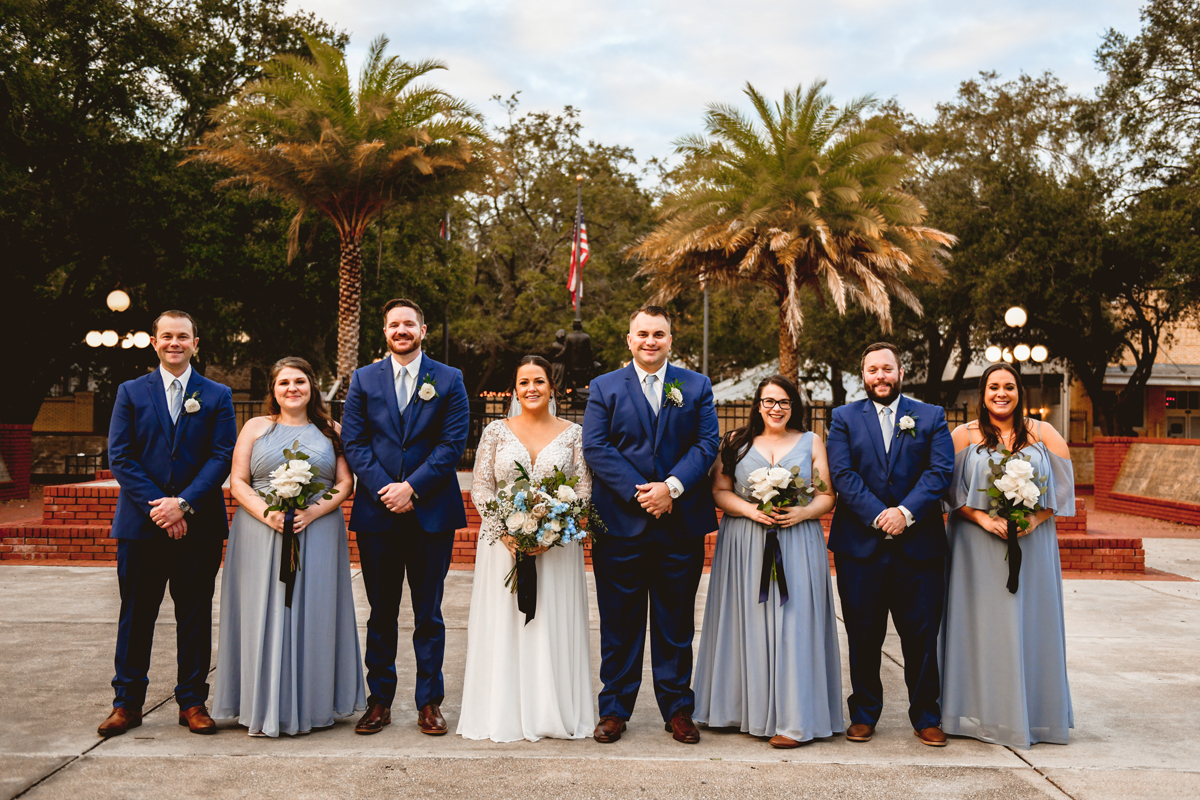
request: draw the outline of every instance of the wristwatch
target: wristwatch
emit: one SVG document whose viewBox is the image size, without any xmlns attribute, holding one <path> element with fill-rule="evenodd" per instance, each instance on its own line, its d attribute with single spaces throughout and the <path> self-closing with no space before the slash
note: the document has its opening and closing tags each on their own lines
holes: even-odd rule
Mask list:
<svg viewBox="0 0 1200 800">
<path fill-rule="evenodd" d="M 185 499 L 181 498 L 177 498 L 178 506 L 180 510 L 186 514 L 194 514 L 194 509 Z"/>
</svg>

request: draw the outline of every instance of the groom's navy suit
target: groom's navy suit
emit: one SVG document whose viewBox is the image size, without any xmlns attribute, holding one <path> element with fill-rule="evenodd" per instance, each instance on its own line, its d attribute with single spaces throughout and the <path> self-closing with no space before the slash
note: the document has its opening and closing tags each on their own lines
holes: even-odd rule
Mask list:
<svg viewBox="0 0 1200 800">
<path fill-rule="evenodd" d="M 847 634 L 852 692 L 848 702 L 852 723 L 875 725 L 882 710 L 881 657 L 889 611 L 901 640 L 910 705 L 908 714 L 916 731 L 941 724 L 937 644 L 944 598 L 947 545 L 941 502 L 948 488 L 954 464 L 954 448 L 942 408 L 900 396 L 890 448 L 885 448 L 878 412 L 869 398 L 833 410 L 826 451 L 838 499 L 827 546 L 834 553 L 838 587 Z M 915 521 L 891 540 L 872 524 L 883 510 L 900 506 L 908 509 Z M 915 436 L 899 425 L 906 416 L 913 420 Z"/>
<path fill-rule="evenodd" d="M 178 674 L 175 696 L 182 711 L 205 704 L 208 694 L 207 676 L 211 658 L 212 596 L 228 527 L 222 485 L 229 474 L 237 430 L 231 390 L 192 371 L 184 395 L 198 399 L 201 409 L 189 414 L 183 409 L 173 425 L 159 368 L 150 374 L 120 385 L 109 428 L 109 464 L 121 488 L 110 535 L 118 541 L 118 571 L 121 605 L 115 661 L 114 706 L 140 710 L 145 700 L 152 639 L 159 608 L 168 583 L 175 606 Z M 182 497 L 195 511 L 185 515 L 187 534 L 174 540 L 150 519 L 150 501 L 165 497 Z"/>
<path fill-rule="evenodd" d="M 399 412 L 392 357 L 359 369 L 352 376 L 341 423 L 345 456 L 358 481 L 349 527 L 356 534 L 366 592 L 370 603 L 365 660 L 368 672 L 369 704 L 392 705 L 396 689 L 397 621 L 406 571 L 416 620 L 413 640 L 417 666 L 415 697 L 417 707 L 442 702 L 444 695 L 442 668 L 445 646 L 445 628 L 441 610 L 444 582 L 452 555 L 455 530 L 466 527 L 465 510 L 456 474 L 469 430 L 469 404 L 461 372 L 421 354 L 420 377 L 402 418 Z M 407 481 L 414 490 L 414 510 L 399 515 L 387 509 L 377 494 L 387 484 Z M 438 395 L 430 400 L 419 399 L 420 386 L 429 381 Z"/>
<path fill-rule="evenodd" d="M 630 718 L 641 682 L 648 604 L 655 695 L 665 721 L 680 710 L 692 713 L 695 697 L 690 688 L 695 595 L 703 568 L 705 536 L 718 526 L 708 476 L 718 450 L 719 428 L 709 379 L 698 373 L 668 365 L 663 385 L 681 381 L 682 408 L 665 400 L 655 418 L 633 365 L 593 379 L 583 425 L 584 456 L 594 475 L 593 500 L 608 531 L 596 535 L 593 554 L 601 628 L 601 673 L 600 714 Z M 685 492 L 674 501 L 672 512 L 656 520 L 635 499 L 637 485 L 663 481 L 672 475 L 682 483 Z"/>
</svg>

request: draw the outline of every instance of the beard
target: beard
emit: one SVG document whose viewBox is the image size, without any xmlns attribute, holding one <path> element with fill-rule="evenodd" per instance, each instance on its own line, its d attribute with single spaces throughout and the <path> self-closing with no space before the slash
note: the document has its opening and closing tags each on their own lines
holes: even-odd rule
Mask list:
<svg viewBox="0 0 1200 800">
<path fill-rule="evenodd" d="M 410 339 L 406 339 L 398 341 L 392 337 L 387 340 L 387 345 L 391 353 L 401 356 L 406 356 L 420 349 L 423 338 L 417 335 Z"/>
<path fill-rule="evenodd" d="M 890 405 L 897 397 L 901 393 L 902 387 L 902 381 L 897 380 L 893 383 L 883 382 L 875 387 L 869 386 L 865 386 L 867 398 L 882 405 Z M 885 389 L 889 390 L 886 395 L 882 395 L 878 392 Z"/>
</svg>

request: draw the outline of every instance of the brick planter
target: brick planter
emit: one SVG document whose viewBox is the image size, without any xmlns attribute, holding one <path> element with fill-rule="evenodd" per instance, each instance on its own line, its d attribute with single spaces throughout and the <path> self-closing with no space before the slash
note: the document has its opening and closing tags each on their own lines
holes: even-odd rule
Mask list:
<svg viewBox="0 0 1200 800">
<path fill-rule="evenodd" d="M 0 500 L 25 499 L 29 498 L 30 478 L 32 463 L 32 425 L 0 424 L 0 457 L 3 461 L 8 480 L 0 484 Z"/>
<path fill-rule="evenodd" d="M 1095 441 L 1095 476 L 1094 499 L 1097 510 L 1140 516 L 1191 525 L 1200 525 L 1200 504 L 1173 501 L 1168 499 L 1127 494 L 1114 491 L 1126 459 L 1133 445 L 1154 445 L 1174 447 L 1189 447 L 1200 446 L 1200 440 L 1156 439 L 1137 437 L 1098 437 Z"/>
</svg>

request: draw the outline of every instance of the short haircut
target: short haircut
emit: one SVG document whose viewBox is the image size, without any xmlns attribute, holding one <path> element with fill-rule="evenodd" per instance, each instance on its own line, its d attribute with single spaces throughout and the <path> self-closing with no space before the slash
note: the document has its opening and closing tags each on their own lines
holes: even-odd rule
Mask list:
<svg viewBox="0 0 1200 800">
<path fill-rule="evenodd" d="M 672 318 L 669 311 L 665 307 L 649 304 L 641 307 L 634 311 L 630 316 L 629 320 L 631 324 L 641 314 L 665 318 L 668 323 L 668 327 L 672 326 Z"/>
<path fill-rule="evenodd" d="M 191 325 L 193 338 L 198 338 L 198 331 L 196 323 L 192 316 L 186 312 L 179 310 L 168 310 L 161 313 L 153 322 L 151 335 L 157 338 L 157 330 L 159 322 L 166 317 L 181 319 L 186 319 Z"/>
<path fill-rule="evenodd" d="M 390 311 L 398 307 L 402 307 L 412 309 L 416 314 L 421 325 L 425 325 L 425 320 L 423 312 L 419 305 L 413 301 L 403 298 L 391 299 L 384 307 L 383 312 L 385 326 L 388 315 Z"/>
<path fill-rule="evenodd" d="M 868 346 L 863 352 L 860 361 L 860 373 L 865 365 L 865 359 L 868 354 L 882 350 L 888 350 L 892 352 L 895 358 L 897 366 L 902 368 L 901 358 L 899 349 L 893 344 L 886 342 L 877 342 Z"/>
</svg>

